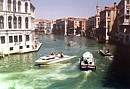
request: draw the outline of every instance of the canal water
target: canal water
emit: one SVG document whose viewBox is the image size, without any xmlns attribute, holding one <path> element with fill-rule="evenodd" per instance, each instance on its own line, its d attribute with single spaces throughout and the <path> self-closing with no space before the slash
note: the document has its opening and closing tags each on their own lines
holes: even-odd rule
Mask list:
<svg viewBox="0 0 130 89">
<path fill-rule="evenodd" d="M 130 74 L 128 73 L 130 69 L 129 64 L 128 60 L 126 57 L 126 61 L 122 61 L 119 59 L 125 59 L 122 57 L 128 55 L 130 59 L 130 54 L 124 54 L 124 50 L 126 50 L 122 48 L 121 54 L 118 54 L 120 50 L 118 50 L 122 47 L 118 47 L 114 45 L 106 44 L 100 44 L 91 39 L 88 39 L 84 37 L 76 37 L 70 36 L 66 37 L 59 35 L 39 35 L 38 37 L 41 43 L 42 42 L 43 43 L 39 51 L 31 53 L 10 55 L 10 57 L 4 57 L 6 58 L 0 60 L 0 89 L 124 89 L 128 89 L 130 84 Z M 62 62 L 44 66 L 38 67 L 33 65 L 36 63 L 34 61 L 40 57 L 51 53 L 53 52 L 62 52 L 67 55 L 73 56 L 77 56 L 75 58 Z M 79 66 L 79 59 L 84 52 L 87 52 L 85 51 L 90 51 L 94 56 L 96 60 L 96 62 L 97 68 L 95 72 L 86 72 L 80 71 Z M 109 48 L 110 50 L 115 56 L 114 58 L 106 57 L 101 56 L 98 52 L 99 50 L 103 48 L 104 47 Z M 78 42 L 75 46 L 71 47 L 68 46 L 67 43 L 70 40 Z M 127 71 L 123 71 L 122 73 L 121 69 L 123 68 L 123 70 L 127 69 Z M 126 68 L 124 65 L 126 64 Z M 120 55 L 122 54 L 123 56 Z M 125 76 L 127 77 L 122 77 Z"/>
</svg>

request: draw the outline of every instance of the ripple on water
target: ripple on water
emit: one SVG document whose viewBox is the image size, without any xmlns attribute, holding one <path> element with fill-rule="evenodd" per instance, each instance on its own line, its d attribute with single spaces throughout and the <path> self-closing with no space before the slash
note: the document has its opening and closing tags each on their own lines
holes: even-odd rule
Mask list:
<svg viewBox="0 0 130 89">
<path fill-rule="evenodd" d="M 102 84 L 103 75 L 106 75 L 104 74 L 111 61 L 112 60 L 105 60 L 108 59 L 100 56 L 99 55 L 97 51 L 103 46 L 101 44 L 97 44 L 95 41 L 89 40 L 85 38 L 81 37 L 68 37 L 56 36 L 57 41 L 54 41 L 49 38 L 49 35 L 43 35 L 41 41 L 43 44 L 39 51 L 37 52 L 27 54 L 19 55 L 11 55 L 11 57 L 4 60 L 0 60 L 0 88 L 5 89 L 71 89 L 96 89 L 99 87 L 98 89 L 103 89 Z M 34 61 L 40 57 L 41 56 L 50 54 L 52 52 L 56 52 L 54 51 L 62 52 L 67 55 L 73 56 L 71 55 L 77 55 L 77 57 L 73 59 L 69 60 L 63 62 L 50 65 L 46 66 L 43 66 L 39 68 L 29 67 L 34 65 Z M 80 71 L 79 68 L 79 59 L 78 59 L 85 51 L 89 51 L 93 53 L 96 58 L 97 66 L 97 72 L 93 73 L 85 72 Z M 72 47 L 68 47 L 66 43 L 67 42 L 70 40 L 73 40 L 77 42 L 77 44 L 76 45 Z"/>
</svg>

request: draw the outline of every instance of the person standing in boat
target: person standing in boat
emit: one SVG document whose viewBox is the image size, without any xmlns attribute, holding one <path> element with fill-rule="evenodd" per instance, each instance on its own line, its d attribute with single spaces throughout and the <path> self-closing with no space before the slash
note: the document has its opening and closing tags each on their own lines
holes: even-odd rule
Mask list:
<svg viewBox="0 0 130 89">
<path fill-rule="evenodd" d="M 61 51 L 60 56 L 62 59 L 64 56 L 64 55 Z"/>
</svg>

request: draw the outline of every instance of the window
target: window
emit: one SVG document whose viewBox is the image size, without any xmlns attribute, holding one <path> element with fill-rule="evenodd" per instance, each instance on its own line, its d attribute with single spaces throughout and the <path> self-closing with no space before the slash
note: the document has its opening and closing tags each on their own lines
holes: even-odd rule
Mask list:
<svg viewBox="0 0 130 89">
<path fill-rule="evenodd" d="M 22 35 L 19 35 L 19 42 L 22 42 Z"/>
<path fill-rule="evenodd" d="M 16 0 L 13 0 L 13 11 L 15 14 L 16 10 Z"/>
<path fill-rule="evenodd" d="M 28 18 L 26 16 L 25 21 L 25 27 L 28 28 Z"/>
<path fill-rule="evenodd" d="M 14 25 L 14 29 L 18 28 L 17 27 L 17 19 L 15 15 L 13 21 Z"/>
<path fill-rule="evenodd" d="M 10 30 L 12 27 L 12 17 L 10 15 L 8 18 L 8 26 Z"/>
<path fill-rule="evenodd" d="M 126 16 L 127 21 L 129 18 L 129 16 Z"/>
<path fill-rule="evenodd" d="M 9 43 L 13 43 L 13 37 L 11 36 L 9 36 Z"/>
<path fill-rule="evenodd" d="M 25 6 L 25 11 L 27 14 L 28 10 L 28 3 L 26 1 Z"/>
<path fill-rule="evenodd" d="M 14 50 L 13 49 L 13 47 L 10 47 L 10 51 Z"/>
<path fill-rule="evenodd" d="M 2 16 L 0 16 L 0 29 L 3 29 L 4 27 L 4 17 Z"/>
<path fill-rule="evenodd" d="M 98 25 L 100 25 L 100 22 L 98 22 Z"/>
<path fill-rule="evenodd" d="M 129 8 L 127 8 L 127 14 L 129 14 Z"/>
<path fill-rule="evenodd" d="M 3 0 L 0 0 L 0 11 L 3 11 Z"/>
<path fill-rule="evenodd" d="M 127 0 L 127 4 L 130 4 L 130 0 Z"/>
<path fill-rule="evenodd" d="M 21 17 L 18 17 L 18 28 L 21 29 L 22 24 L 21 23 L 22 21 Z"/>
<path fill-rule="evenodd" d="M 110 33 L 110 28 L 108 28 L 107 36 L 108 35 L 109 37 Z"/>
<path fill-rule="evenodd" d="M 4 44 L 5 42 L 5 36 L 1 36 L 1 44 Z"/>
<path fill-rule="evenodd" d="M 110 21 L 108 21 L 108 29 L 110 26 Z"/>
<path fill-rule="evenodd" d="M 21 12 L 21 1 L 18 1 L 18 12 Z"/>
<path fill-rule="evenodd" d="M 29 41 L 29 35 L 26 35 L 26 41 Z"/>
<path fill-rule="evenodd" d="M 100 18 L 98 18 L 98 21 L 100 21 Z"/>
<path fill-rule="evenodd" d="M 11 0 L 8 0 L 8 11 L 11 11 Z"/>
<path fill-rule="evenodd" d="M 18 42 L 18 37 L 16 36 L 14 36 L 14 42 Z"/>
<path fill-rule="evenodd" d="M 110 12 L 108 12 L 108 17 L 110 17 Z"/>
<path fill-rule="evenodd" d="M 23 46 L 19 46 L 19 49 L 23 49 Z"/>
<path fill-rule="evenodd" d="M 29 48 L 31 46 L 28 45 L 25 47 Z"/>
</svg>

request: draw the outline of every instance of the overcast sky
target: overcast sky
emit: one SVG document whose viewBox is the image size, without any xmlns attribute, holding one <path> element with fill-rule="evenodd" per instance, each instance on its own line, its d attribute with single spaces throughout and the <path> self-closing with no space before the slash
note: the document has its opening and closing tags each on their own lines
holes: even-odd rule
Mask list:
<svg viewBox="0 0 130 89">
<path fill-rule="evenodd" d="M 103 10 L 105 6 L 113 6 L 114 2 L 118 3 L 117 4 L 122 0 L 31 0 L 31 1 L 36 8 L 35 14 L 35 18 L 38 19 L 55 19 L 67 17 L 80 17 L 87 18 L 96 14 L 96 5 L 98 4 L 102 10 Z"/>
</svg>

